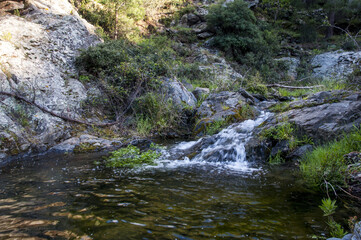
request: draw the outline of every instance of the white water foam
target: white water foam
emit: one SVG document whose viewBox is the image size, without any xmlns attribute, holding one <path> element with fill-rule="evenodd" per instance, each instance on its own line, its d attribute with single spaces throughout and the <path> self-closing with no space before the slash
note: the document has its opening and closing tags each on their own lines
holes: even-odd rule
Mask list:
<svg viewBox="0 0 361 240">
<path fill-rule="evenodd" d="M 247 120 L 240 123 L 233 124 L 215 135 L 211 136 L 212 142 L 204 148 L 195 156 L 191 160 L 187 157 L 177 160 L 169 160 L 171 152 L 184 152 L 193 148 L 197 145 L 202 144 L 203 138 L 196 141 L 182 142 L 174 146 L 169 150 L 164 152 L 163 159 L 158 161 L 158 167 L 174 168 L 195 165 L 210 165 L 219 168 L 228 169 L 245 172 L 252 172 L 261 169 L 252 168 L 246 158 L 245 146 L 251 137 L 253 133 L 254 128 L 258 126 L 266 120 L 271 114 L 267 112 L 261 112 L 260 116 L 255 120 Z"/>
</svg>

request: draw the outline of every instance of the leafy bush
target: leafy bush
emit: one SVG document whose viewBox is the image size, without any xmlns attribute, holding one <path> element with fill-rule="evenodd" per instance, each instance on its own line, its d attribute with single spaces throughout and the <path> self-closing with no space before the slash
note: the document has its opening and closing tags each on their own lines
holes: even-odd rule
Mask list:
<svg viewBox="0 0 361 240">
<path fill-rule="evenodd" d="M 139 148 L 135 146 L 129 144 L 126 148 L 122 148 L 118 150 L 112 152 L 106 163 L 108 167 L 126 167 L 131 168 L 138 167 L 144 165 L 155 165 L 154 161 L 161 156 L 161 153 L 156 152 L 155 150 L 151 150 L 151 149 L 144 152 L 141 152 Z M 154 148 L 154 145 L 150 146 Z"/>
<path fill-rule="evenodd" d="M 269 25 L 264 22 L 257 20 L 253 13 L 248 7 L 247 3 L 242 0 L 237 0 L 230 2 L 223 1 L 217 4 L 212 5 L 207 16 L 207 22 L 210 28 L 216 32 L 216 36 L 212 39 L 211 44 L 220 49 L 240 63 L 246 64 L 259 70 L 263 73 L 266 74 L 273 71 L 272 69 L 276 67 L 275 62 L 272 58 L 278 47 L 278 38 L 274 31 L 269 28 Z"/>
<path fill-rule="evenodd" d="M 234 0 L 236 1 L 225 3 L 227 2 L 222 2 L 211 7 L 207 16 L 207 21 L 210 27 L 216 30 L 217 36 L 213 38 L 212 44 L 227 52 L 232 51 L 233 56 L 237 57 L 256 50 L 255 46 L 262 43 L 262 38 L 261 33 L 257 25 L 257 21 L 252 11 L 248 7 L 246 3 L 242 0 Z"/>
<path fill-rule="evenodd" d="M 131 101 L 146 90 L 152 90 L 157 89 L 160 77 L 171 73 L 175 60 L 176 56 L 175 52 L 171 49 L 169 40 L 163 36 L 157 38 L 145 39 L 137 45 L 133 44 L 126 40 L 112 41 L 98 45 L 82 52 L 76 61 L 79 70 L 88 73 L 88 77 L 83 74 L 82 79 L 86 79 L 87 84 L 93 87 L 94 85 L 101 89 L 104 94 L 105 109 L 110 111 L 114 115 L 119 115 L 127 105 L 131 104 Z"/>
<path fill-rule="evenodd" d="M 361 147 L 361 127 L 356 128 L 354 132 L 348 134 L 344 134 L 341 140 L 332 142 L 326 145 L 318 147 L 311 152 L 306 155 L 300 166 L 301 172 L 306 182 L 309 186 L 313 188 L 320 189 L 325 183 L 330 184 L 333 186 L 341 185 L 342 186 L 346 184 L 344 175 L 347 168 L 347 163 L 345 161 L 343 156 L 353 151 L 360 151 Z"/>
<path fill-rule="evenodd" d="M 135 113 L 138 117 L 137 124 L 137 129 L 142 133 L 150 132 L 155 131 L 160 132 L 164 132 L 168 130 L 176 130 L 181 129 L 184 124 L 181 112 L 170 100 L 166 99 L 162 95 L 154 93 L 147 93 L 136 100 L 134 105 L 134 109 Z"/>
</svg>

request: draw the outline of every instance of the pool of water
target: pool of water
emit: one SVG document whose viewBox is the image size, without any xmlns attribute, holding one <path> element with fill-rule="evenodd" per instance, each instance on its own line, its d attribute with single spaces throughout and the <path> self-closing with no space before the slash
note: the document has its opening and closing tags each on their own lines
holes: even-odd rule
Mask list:
<svg viewBox="0 0 361 240">
<path fill-rule="evenodd" d="M 102 157 L 94 155 L 46 156 L 13 162 L 0 168 L 0 239 L 74 239 L 82 237 L 84 239 L 298 239 L 309 239 L 314 235 L 326 234 L 325 218 L 318 206 L 322 197 L 303 190 L 302 185 L 298 184 L 292 168 L 257 166 L 250 167 L 248 171 L 234 170 L 210 164 L 193 164 L 165 165 L 133 171 L 115 170 L 93 164 Z M 346 210 L 341 208 L 338 212 L 340 217 L 348 216 Z"/>
</svg>

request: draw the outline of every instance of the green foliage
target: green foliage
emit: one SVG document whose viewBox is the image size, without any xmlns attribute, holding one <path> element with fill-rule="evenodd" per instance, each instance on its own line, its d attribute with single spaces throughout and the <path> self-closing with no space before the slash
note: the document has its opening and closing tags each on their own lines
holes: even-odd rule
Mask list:
<svg viewBox="0 0 361 240">
<path fill-rule="evenodd" d="M 210 27 L 215 29 L 217 32 L 217 36 L 213 40 L 213 44 L 225 51 L 232 51 L 234 56 L 243 55 L 254 50 L 254 45 L 262 42 L 261 34 L 258 26 L 257 25 L 257 21 L 252 11 L 248 7 L 246 3 L 242 0 L 237 0 L 228 3 L 224 2 L 214 5 L 212 5 L 207 16 L 207 21 Z"/>
<path fill-rule="evenodd" d="M 267 95 L 268 91 L 268 89 L 264 83 L 262 77 L 258 71 L 255 75 L 253 75 L 249 76 L 246 80 L 246 90 L 253 93 L 260 94 L 264 96 Z"/>
<path fill-rule="evenodd" d="M 300 166 L 301 172 L 309 187 L 320 189 L 322 185 L 326 182 L 334 186 L 338 185 L 342 186 L 346 184 L 344 174 L 347 168 L 347 164 L 345 161 L 343 156 L 353 151 L 359 151 L 361 148 L 361 128 L 356 128 L 353 132 L 343 135 L 342 139 L 330 143 L 323 146 L 319 146 L 311 152 L 306 155 L 304 161 L 302 161 Z"/>
<path fill-rule="evenodd" d="M 287 122 L 283 122 L 278 125 L 277 126 L 266 129 L 261 133 L 261 136 L 265 138 L 268 138 L 276 140 L 289 140 L 293 137 L 294 129 L 291 123 Z"/>
<path fill-rule="evenodd" d="M 161 156 L 161 153 L 159 153 L 154 150 L 150 149 L 146 151 L 142 152 L 140 150 L 138 147 L 130 145 L 129 144 L 126 148 L 122 148 L 118 150 L 112 152 L 106 162 L 107 166 L 112 167 L 124 167 L 131 168 L 138 167 L 144 165 L 155 165 L 155 160 Z M 154 149 L 154 145 L 150 147 Z"/>
<path fill-rule="evenodd" d="M 267 68 L 274 51 L 277 45 L 276 42 L 277 38 L 272 31 L 269 30 L 267 25 L 262 22 L 258 22 L 253 13 L 248 7 L 247 3 L 242 0 L 237 0 L 230 2 L 223 1 L 210 7 L 207 17 L 207 22 L 210 28 L 214 29 L 216 32 L 216 36 L 212 39 L 211 44 L 216 47 L 222 50 L 239 62 L 248 64 L 259 69 L 263 68 Z"/>
<path fill-rule="evenodd" d="M 332 216 L 334 214 L 337 207 L 336 202 L 336 200 L 332 200 L 329 198 L 325 199 L 322 199 L 322 205 L 319 206 L 322 211 L 324 212 L 324 216 L 328 217 L 328 221 L 327 223 L 330 229 L 330 233 L 331 237 L 339 238 L 343 238 L 347 233 L 342 227 L 342 226 L 335 221 L 334 220 Z"/>
<path fill-rule="evenodd" d="M 159 37 L 142 40 L 139 44 L 135 45 L 125 40 L 113 41 L 108 42 L 92 47 L 81 53 L 76 62 L 79 70 L 87 72 L 87 75 L 83 74 L 80 78 L 89 85 L 93 86 L 94 84 L 105 93 L 103 100 L 105 110 L 115 115 L 121 112 L 124 107 L 137 91 L 144 89 L 149 90 L 157 89 L 160 77 L 172 74 L 175 63 L 176 53 L 171 49 L 169 40 L 164 37 Z"/>
<path fill-rule="evenodd" d="M 94 25 L 98 27 L 100 33 L 104 36 L 105 34 L 109 36 L 113 39 L 125 38 L 131 40 L 139 39 L 142 33 L 146 33 L 147 29 L 142 27 L 141 21 L 146 22 L 156 20 L 160 15 L 161 17 L 163 11 L 172 12 L 174 7 L 179 8 L 183 7 L 184 0 L 147 0 L 149 1 L 141 0 L 98 0 L 94 1 L 86 0 L 72 0 L 73 4 L 77 7 L 80 14 L 86 19 Z"/>
<path fill-rule="evenodd" d="M 169 100 L 165 99 L 163 95 L 158 94 L 154 93 L 147 93 L 135 101 L 134 108 L 135 114 L 138 116 L 137 121 L 137 129 L 140 134 L 144 135 L 147 133 L 154 131 L 160 132 L 164 132 L 168 130 L 173 130 L 177 131 L 184 126 L 182 116 L 180 110 Z"/>
<path fill-rule="evenodd" d="M 337 209 L 336 200 L 332 200 L 329 198 L 326 199 L 322 199 L 322 205 L 319 206 L 320 209 L 324 212 L 324 216 L 329 216 L 335 213 L 336 207 Z"/>
<path fill-rule="evenodd" d="M 344 230 L 342 226 L 338 223 L 333 220 L 331 220 L 327 223 L 330 229 L 330 233 L 331 237 L 338 238 L 343 238 L 348 232 Z"/>
<path fill-rule="evenodd" d="M 270 156 L 270 158 L 268 160 L 271 165 L 277 165 L 285 162 L 285 159 L 281 157 L 282 153 L 280 152 L 278 152 L 274 157 Z"/>
<path fill-rule="evenodd" d="M 227 123 L 225 120 L 217 120 L 219 121 L 214 121 L 211 123 L 207 125 L 206 132 L 207 135 L 213 135 L 217 133 L 228 124 Z"/>
<path fill-rule="evenodd" d="M 197 41 L 197 37 L 193 29 L 184 27 L 183 27 L 178 26 L 173 28 L 173 32 L 174 32 L 170 37 L 174 38 L 173 39 L 182 43 L 193 43 Z"/>
<path fill-rule="evenodd" d="M 137 131 L 140 135 L 145 136 L 149 135 L 153 127 L 153 126 L 150 119 L 146 117 L 141 116 L 136 119 L 136 127 Z"/>
</svg>

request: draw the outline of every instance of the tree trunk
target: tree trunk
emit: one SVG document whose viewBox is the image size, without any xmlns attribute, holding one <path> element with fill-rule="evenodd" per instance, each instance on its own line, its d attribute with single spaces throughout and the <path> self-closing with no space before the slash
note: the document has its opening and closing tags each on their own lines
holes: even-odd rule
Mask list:
<svg viewBox="0 0 361 240">
<path fill-rule="evenodd" d="M 118 2 L 115 6 L 115 22 L 114 35 L 114 39 L 117 40 L 118 38 L 118 10 L 119 12 Z"/>
<path fill-rule="evenodd" d="M 334 35 L 334 30 L 335 18 L 335 14 L 336 14 L 335 10 L 330 10 L 329 14 L 328 15 L 329 25 L 327 29 L 326 35 L 326 39 L 328 39 Z"/>
</svg>

